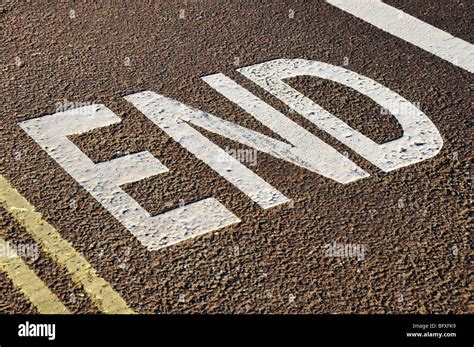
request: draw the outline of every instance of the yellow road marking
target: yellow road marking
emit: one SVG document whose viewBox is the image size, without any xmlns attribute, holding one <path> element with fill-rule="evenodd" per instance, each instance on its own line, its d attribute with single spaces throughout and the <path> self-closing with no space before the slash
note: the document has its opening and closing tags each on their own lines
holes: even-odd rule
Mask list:
<svg viewBox="0 0 474 347">
<path fill-rule="evenodd" d="M 41 214 L 22 196 L 18 193 L 2 175 L 0 175 L 0 205 L 3 205 L 6 210 L 13 215 L 18 222 L 22 224 L 39 244 L 41 244 L 45 252 L 49 254 L 57 263 L 66 267 L 72 279 L 82 285 L 85 291 L 100 310 L 106 313 L 121 314 L 129 314 L 134 313 L 118 293 L 103 278 L 99 277 L 95 270 L 80 253 L 78 253 L 68 241 L 63 239 L 61 236 L 50 224 L 43 220 Z"/>
<path fill-rule="evenodd" d="M 4 239 L 0 237 L 0 246 L 3 252 L 0 252 L 0 271 L 6 271 L 8 276 L 12 281 L 14 285 L 20 289 L 22 293 L 26 295 L 34 306 L 35 306 L 40 314 L 66 314 L 70 313 L 57 297 L 27 265 L 22 258 L 16 255 L 15 251 Z"/>
</svg>

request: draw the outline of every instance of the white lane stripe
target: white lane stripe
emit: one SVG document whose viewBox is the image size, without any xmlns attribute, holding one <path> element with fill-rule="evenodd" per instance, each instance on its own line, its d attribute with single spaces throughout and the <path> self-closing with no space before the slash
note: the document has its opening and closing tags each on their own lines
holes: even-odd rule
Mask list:
<svg viewBox="0 0 474 347">
<path fill-rule="evenodd" d="M 472 73 L 474 72 L 474 45 L 467 42 L 422 21 L 414 17 L 379 0 L 325 0 L 330 4 L 359 18 L 381 29 L 429 52 L 447 61 Z"/>
</svg>

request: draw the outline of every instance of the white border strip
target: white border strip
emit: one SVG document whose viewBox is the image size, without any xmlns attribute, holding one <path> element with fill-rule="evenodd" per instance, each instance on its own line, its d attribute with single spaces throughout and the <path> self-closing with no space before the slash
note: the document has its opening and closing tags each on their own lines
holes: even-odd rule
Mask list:
<svg viewBox="0 0 474 347">
<path fill-rule="evenodd" d="M 330 4 L 363 20 L 383 30 L 431 53 L 447 61 L 474 74 L 474 45 L 471 44 L 448 33 L 426 23 L 402 11 L 384 3 L 379 0 L 325 0 Z"/>
</svg>

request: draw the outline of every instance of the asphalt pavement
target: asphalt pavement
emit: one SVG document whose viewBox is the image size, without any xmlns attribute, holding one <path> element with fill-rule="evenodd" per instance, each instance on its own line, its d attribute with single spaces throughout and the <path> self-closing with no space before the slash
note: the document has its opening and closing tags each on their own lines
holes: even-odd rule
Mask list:
<svg viewBox="0 0 474 347">
<path fill-rule="evenodd" d="M 191 1 L 89 2 L 53 3 L 41 1 L 5 3 L 0 13 L 1 58 L 0 111 L 0 169 L 1 177 L 0 239 L 13 248 L 27 248 L 16 266 L 9 262 L 0 274 L 0 313 L 40 313 L 60 309 L 75 313 L 123 312 L 158 313 L 472 313 L 469 278 L 472 273 L 470 236 L 472 83 L 472 72 L 324 1 Z M 316 61 L 349 70 L 374 81 L 407 100 L 430 119 L 443 141 L 434 155 L 385 172 L 358 149 L 339 139 L 237 70 L 276 59 Z M 241 154 L 236 160 L 288 199 L 267 209 L 196 155 L 179 140 L 123 97 L 148 90 L 287 144 L 287 139 L 205 82 L 202 77 L 221 73 L 334 149 L 367 175 L 345 184 L 307 168 L 189 123 L 192 128 L 228 153 Z M 189 238 L 187 229 L 181 241 L 153 249 L 108 209 L 30 134 L 19 124 L 69 109 L 103 103 L 120 121 L 67 137 L 95 165 L 147 150 L 169 170 L 120 185 L 123 191 L 153 217 L 211 198 L 238 219 Z M 377 102 L 348 85 L 317 76 L 302 75 L 285 79 L 287 84 L 378 145 L 398 139 L 408 130 Z M 473 1 L 416 1 L 389 0 L 385 3 L 471 45 Z M 47 299 L 39 300 L 32 281 L 19 279 L 19 273 L 37 278 Z M 328 164 L 336 172 L 340 158 Z M 305 154 L 317 150 L 304 146 Z"/>
</svg>

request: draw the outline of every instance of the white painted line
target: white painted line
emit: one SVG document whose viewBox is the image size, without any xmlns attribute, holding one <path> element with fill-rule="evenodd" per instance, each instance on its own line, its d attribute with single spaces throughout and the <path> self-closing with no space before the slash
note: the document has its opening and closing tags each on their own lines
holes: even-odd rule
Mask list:
<svg viewBox="0 0 474 347">
<path fill-rule="evenodd" d="M 373 80 L 349 70 L 329 64 L 317 61 L 298 59 L 278 59 L 238 69 L 238 71 L 258 85 L 281 100 L 314 124 L 334 137 L 386 172 L 422 161 L 436 155 L 444 144 L 436 127 L 424 113 L 404 98 Z M 404 133 L 401 138 L 381 144 L 376 143 L 347 124 L 287 84 L 282 80 L 299 76 L 315 76 L 330 80 L 347 86 L 367 96 L 387 110 L 397 119 L 403 129 Z"/>
<path fill-rule="evenodd" d="M 447 61 L 474 74 L 474 45 L 467 42 L 420 20 L 379 0 L 325 0 L 329 3 L 383 30 L 431 53 Z"/>
</svg>

